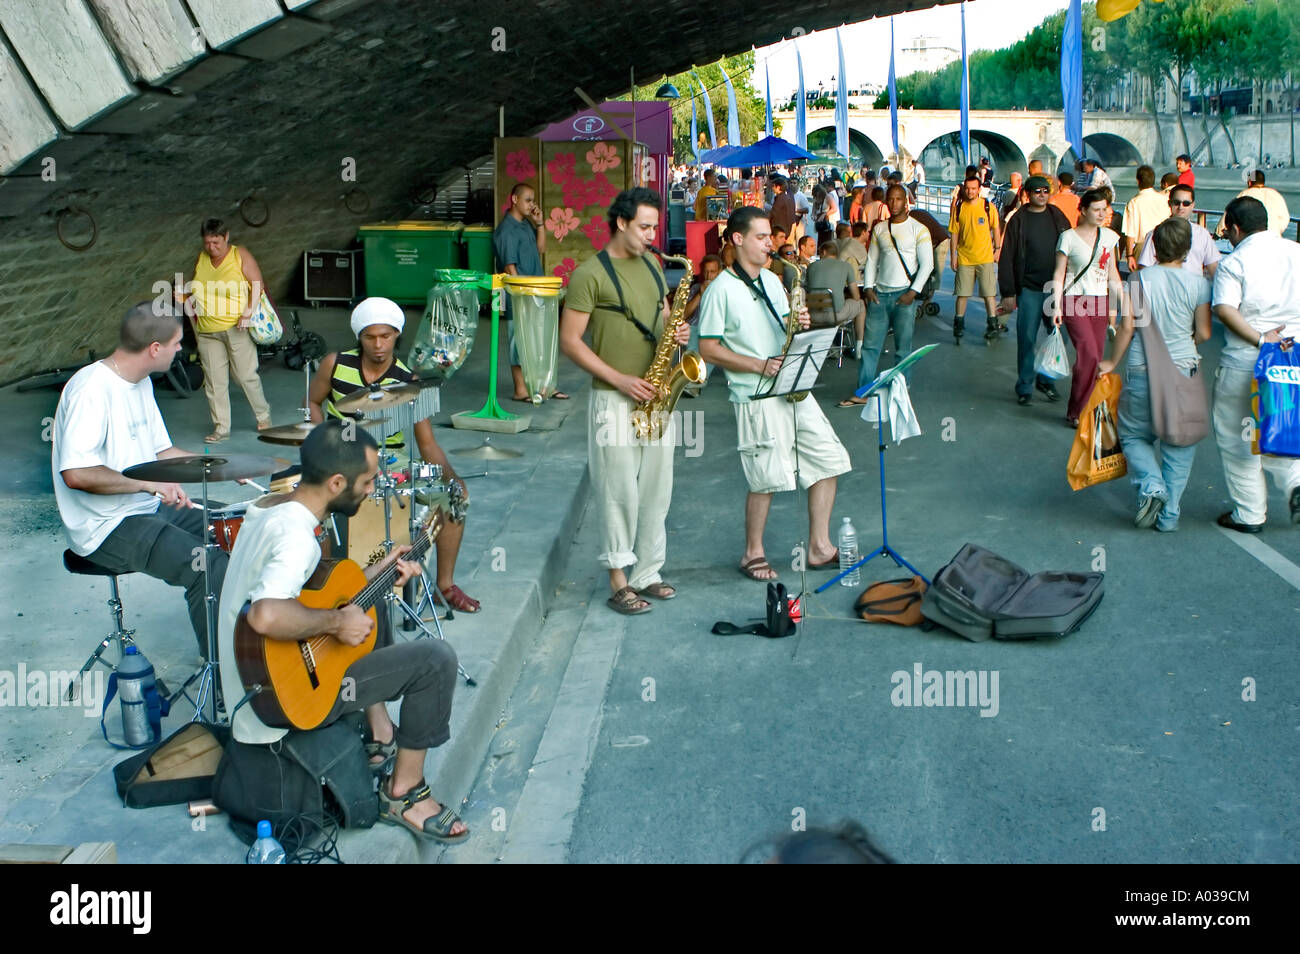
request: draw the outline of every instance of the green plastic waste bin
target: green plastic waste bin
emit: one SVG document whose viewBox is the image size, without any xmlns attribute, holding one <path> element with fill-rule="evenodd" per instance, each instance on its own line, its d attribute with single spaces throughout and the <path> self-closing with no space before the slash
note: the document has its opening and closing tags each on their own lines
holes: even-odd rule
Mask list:
<svg viewBox="0 0 1300 954">
<path fill-rule="evenodd" d="M 459 223 L 422 221 L 405 221 L 394 223 L 375 223 L 361 226 L 357 234 L 364 246 L 364 261 L 367 296 L 386 297 L 404 305 L 424 305 L 429 290 L 435 282 L 434 272 L 439 269 L 458 268 L 463 265 Z"/>
<path fill-rule="evenodd" d="M 462 234 L 466 254 L 465 267 L 472 271 L 490 274 L 494 273 L 493 229 L 489 226 L 464 226 Z M 490 301 L 490 289 L 480 288 L 478 293 L 480 304 L 487 305 Z"/>
</svg>

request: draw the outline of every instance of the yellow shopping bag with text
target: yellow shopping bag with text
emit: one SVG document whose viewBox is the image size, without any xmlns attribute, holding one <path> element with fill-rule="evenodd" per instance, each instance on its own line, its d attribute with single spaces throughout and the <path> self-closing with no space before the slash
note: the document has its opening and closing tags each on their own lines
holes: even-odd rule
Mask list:
<svg viewBox="0 0 1300 954">
<path fill-rule="evenodd" d="M 1122 384 L 1119 375 L 1111 373 L 1100 376 L 1079 419 L 1079 424 L 1068 460 L 1067 478 L 1072 489 L 1076 491 L 1085 487 L 1122 477 L 1127 473 L 1127 467 L 1118 436 L 1118 401 Z"/>
</svg>

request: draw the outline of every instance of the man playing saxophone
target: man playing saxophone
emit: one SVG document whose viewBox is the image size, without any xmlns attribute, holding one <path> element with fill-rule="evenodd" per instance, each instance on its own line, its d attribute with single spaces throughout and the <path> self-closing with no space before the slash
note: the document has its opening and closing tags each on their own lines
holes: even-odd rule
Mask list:
<svg viewBox="0 0 1300 954">
<path fill-rule="evenodd" d="M 750 579 L 767 582 L 779 576 L 765 558 L 763 535 L 773 493 L 796 489 L 795 438 L 798 442 L 798 482 L 809 490 L 809 567 L 816 569 L 836 564 L 839 556 L 829 537 L 829 519 L 834 503 L 838 475 L 850 470 L 850 458 L 816 400 L 789 401 L 782 397 L 752 400 L 762 378 L 776 375 L 790 339 L 791 321 L 806 329 L 809 324 L 808 311 L 801 306 L 792 317 L 783 284 L 766 266 L 770 250 L 770 224 L 762 209 L 747 207 L 733 211 L 726 230 L 735 248 L 735 264 L 710 285 L 700 305 L 700 351 L 705 361 L 725 369 L 737 425 L 737 436 L 742 468 L 749 489 L 745 510 L 745 549 L 739 570 Z"/>
<path fill-rule="evenodd" d="M 656 357 L 668 319 L 667 284 L 660 265 L 647 251 L 653 246 L 662 203 L 657 192 L 639 187 L 619 193 L 606 213 L 612 238 L 604 249 L 572 272 L 561 318 L 560 345 L 566 355 L 593 378 L 588 417 L 588 449 L 593 498 L 601 519 L 602 542 L 598 562 L 609 571 L 611 608 L 628 616 L 648 612 L 652 607 L 644 597 L 665 600 L 676 596 L 675 588 L 661 579 L 660 570 L 666 559 L 666 517 L 672 494 L 675 430 L 670 418 L 662 422 L 662 433 L 656 440 L 638 439 L 632 431 L 638 405 L 657 400 L 661 391 L 645 377 Z M 680 322 L 671 338 L 678 346 L 688 343 L 690 326 Z M 591 345 L 583 339 L 590 324 Z"/>
</svg>

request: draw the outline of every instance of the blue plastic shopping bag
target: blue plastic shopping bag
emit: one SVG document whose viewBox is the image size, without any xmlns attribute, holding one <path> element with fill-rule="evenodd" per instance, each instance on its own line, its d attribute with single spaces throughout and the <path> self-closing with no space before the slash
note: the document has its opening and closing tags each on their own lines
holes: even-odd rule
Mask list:
<svg viewBox="0 0 1300 954">
<path fill-rule="evenodd" d="M 1257 453 L 1287 457 L 1300 457 L 1300 349 L 1295 348 L 1293 340 L 1288 339 L 1280 343 L 1263 343 L 1255 366 L 1252 387 L 1252 409 L 1255 415 Z"/>
</svg>

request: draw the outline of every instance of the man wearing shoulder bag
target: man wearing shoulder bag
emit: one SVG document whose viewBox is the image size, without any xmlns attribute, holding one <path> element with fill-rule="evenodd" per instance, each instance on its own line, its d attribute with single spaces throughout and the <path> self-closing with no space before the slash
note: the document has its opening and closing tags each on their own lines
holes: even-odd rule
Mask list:
<svg viewBox="0 0 1300 954">
<path fill-rule="evenodd" d="M 925 225 L 909 216 L 907 191 L 902 185 L 890 185 L 887 195 L 890 218 L 876 225 L 870 237 L 864 280 L 868 305 L 857 390 L 875 380 L 879 357 L 888 329 L 893 327 L 897 359 L 901 360 L 911 353 L 915 318 L 914 303 L 934 268 L 934 254 L 930 231 Z M 847 407 L 866 403 L 869 399 L 850 395 L 838 404 Z"/>
<path fill-rule="evenodd" d="M 1062 209 L 1050 203 L 1050 184 L 1045 177 L 1033 176 L 1024 184 L 1028 202 L 1007 224 L 999 266 L 999 283 L 1002 299 L 999 314 L 1016 311 L 1018 377 L 1015 389 L 1019 405 L 1026 406 L 1032 402 L 1032 390 L 1036 388 L 1052 403 L 1060 399 L 1052 380 L 1034 372 L 1036 338 L 1045 313 L 1046 286 L 1051 282 L 1055 266 L 1055 250 L 1060 234 L 1072 228 Z"/>
</svg>

